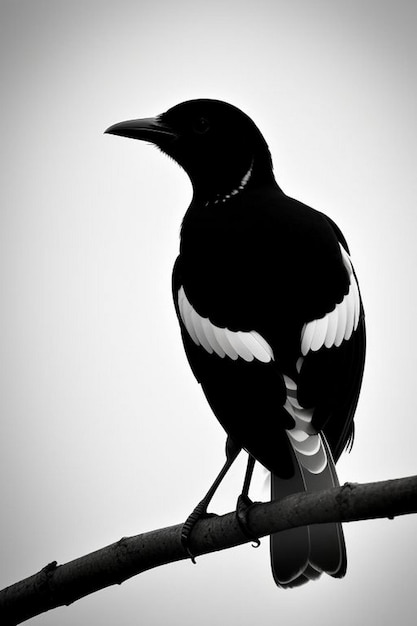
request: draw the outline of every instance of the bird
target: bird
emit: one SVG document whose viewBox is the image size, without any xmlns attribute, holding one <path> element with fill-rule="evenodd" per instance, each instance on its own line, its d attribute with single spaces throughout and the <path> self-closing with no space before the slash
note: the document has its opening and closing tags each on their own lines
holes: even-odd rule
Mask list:
<svg viewBox="0 0 417 626">
<path fill-rule="evenodd" d="M 143 140 L 156 146 L 181 166 L 192 183 L 192 198 L 181 225 L 179 252 L 173 271 L 172 286 L 174 303 L 188 362 L 216 418 L 226 432 L 226 460 L 211 488 L 183 525 L 181 540 L 192 559 L 189 540 L 196 522 L 207 513 L 208 504 L 238 454 L 243 450 L 249 455 L 243 487 L 237 502 L 236 514 L 243 534 L 253 538 L 247 516 L 252 504 L 248 491 L 256 461 L 271 473 L 271 500 L 277 500 L 299 492 L 313 492 L 339 485 L 335 465 L 343 451 L 354 443 L 354 418 L 363 376 L 366 343 L 364 310 L 350 251 L 342 232 L 330 217 L 285 194 L 275 178 L 270 150 L 259 128 L 246 113 L 230 103 L 206 98 L 185 101 L 154 117 L 123 121 L 109 127 L 105 133 Z M 344 577 L 347 568 L 346 547 L 340 523 L 326 523 L 290 529 L 270 535 L 270 556 L 273 577 L 279 588 L 293 588 L 318 578 L 324 573 L 336 578 Z"/>
</svg>

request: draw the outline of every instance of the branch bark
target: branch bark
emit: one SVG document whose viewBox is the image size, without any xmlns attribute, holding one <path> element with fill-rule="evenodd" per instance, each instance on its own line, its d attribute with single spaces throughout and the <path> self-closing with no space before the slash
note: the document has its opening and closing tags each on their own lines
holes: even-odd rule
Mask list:
<svg viewBox="0 0 417 626">
<path fill-rule="evenodd" d="M 180 537 L 181 524 L 130 537 L 126 537 L 106 547 L 62 565 L 55 562 L 48 564 L 39 572 L 0 591 L 0 622 L 5 626 L 13 626 L 58 606 L 68 605 L 81 598 L 113 584 L 120 584 L 131 577 L 158 566 L 188 558 L 181 544 Z M 347 483 L 340 487 L 319 492 L 295 494 L 279 501 L 255 504 L 250 510 L 249 522 L 255 536 L 261 537 L 293 527 L 334 521 L 345 522 L 379 518 L 388 518 L 417 512 L 417 476 L 365 484 Z M 241 532 L 233 512 L 199 521 L 192 533 L 191 550 L 197 556 L 243 544 L 249 541 Z"/>
</svg>

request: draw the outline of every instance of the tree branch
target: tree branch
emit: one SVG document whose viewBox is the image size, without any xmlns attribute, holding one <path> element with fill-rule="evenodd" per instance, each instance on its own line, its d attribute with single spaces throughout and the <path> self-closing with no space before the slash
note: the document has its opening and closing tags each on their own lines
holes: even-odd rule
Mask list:
<svg viewBox="0 0 417 626">
<path fill-rule="evenodd" d="M 12 626 L 53 608 L 70 604 L 80 598 L 111 585 L 120 584 L 132 576 L 164 564 L 188 558 L 181 544 L 180 535 L 182 524 L 165 528 L 122 539 L 106 547 L 62 565 L 52 562 L 34 575 L 0 591 L 0 622 L 5 626 Z M 341 487 L 329 489 L 321 492 L 295 494 L 278 501 L 255 504 L 249 513 L 249 522 L 255 536 L 261 537 L 290 528 L 310 524 L 332 522 L 344 522 L 397 516 L 417 512 L 417 476 L 366 484 L 347 483 Z M 212 517 L 199 521 L 192 533 L 191 550 L 197 556 L 243 544 L 249 541 L 241 532 L 234 513 Z"/>
</svg>

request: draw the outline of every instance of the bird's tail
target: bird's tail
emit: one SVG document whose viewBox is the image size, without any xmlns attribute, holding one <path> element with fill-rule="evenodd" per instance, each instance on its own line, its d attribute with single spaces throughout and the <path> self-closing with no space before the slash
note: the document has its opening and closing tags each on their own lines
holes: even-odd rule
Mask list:
<svg viewBox="0 0 417 626">
<path fill-rule="evenodd" d="M 334 577 L 343 577 L 346 571 L 346 553 L 343 533 L 341 525 L 337 523 L 325 523 L 291 529 L 271 535 L 271 562 L 274 579 L 277 585 L 284 588 L 297 587 L 311 580 L 317 579 L 323 571 Z M 339 484 L 330 450 L 324 435 L 320 433 L 320 454 L 325 456 L 325 462 L 320 465 L 320 471 L 313 465 L 306 467 L 308 458 L 294 448 L 295 471 L 294 476 L 289 479 L 282 479 L 272 474 L 271 479 L 271 492 L 272 499 L 277 500 L 294 493 L 306 491 L 310 492 L 333 487 Z"/>
</svg>

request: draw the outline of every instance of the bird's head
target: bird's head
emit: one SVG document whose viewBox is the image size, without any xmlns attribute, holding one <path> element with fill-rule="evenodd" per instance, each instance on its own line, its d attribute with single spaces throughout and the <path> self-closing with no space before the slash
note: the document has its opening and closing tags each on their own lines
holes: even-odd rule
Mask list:
<svg viewBox="0 0 417 626">
<path fill-rule="evenodd" d="M 157 117 L 125 121 L 112 126 L 104 132 L 151 142 L 176 161 L 189 175 L 195 192 L 210 196 L 223 197 L 239 189 L 243 182 L 244 187 L 251 180 L 260 183 L 273 180 L 272 165 L 269 149 L 260 131 L 250 118 L 236 107 L 221 101 L 206 99 L 186 101 L 171 108 Z"/>
</svg>

